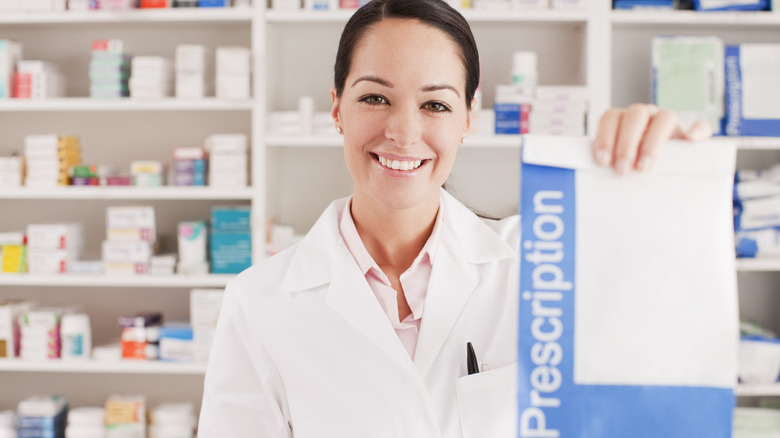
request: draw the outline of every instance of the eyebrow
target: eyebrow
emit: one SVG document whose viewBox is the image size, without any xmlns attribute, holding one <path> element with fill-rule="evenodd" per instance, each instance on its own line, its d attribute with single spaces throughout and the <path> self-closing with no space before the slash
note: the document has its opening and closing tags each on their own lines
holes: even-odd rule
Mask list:
<svg viewBox="0 0 780 438">
<path fill-rule="evenodd" d="M 374 82 L 389 88 L 393 88 L 395 86 L 390 82 L 375 76 L 367 75 L 368 76 L 363 76 L 355 80 L 351 86 L 353 87 L 361 81 L 365 81 Z M 448 85 L 431 85 L 422 88 L 422 92 L 430 92 L 442 90 L 446 90 L 445 89 L 453 91 L 460 98 L 460 94 L 456 88 L 452 86 Z"/>
</svg>

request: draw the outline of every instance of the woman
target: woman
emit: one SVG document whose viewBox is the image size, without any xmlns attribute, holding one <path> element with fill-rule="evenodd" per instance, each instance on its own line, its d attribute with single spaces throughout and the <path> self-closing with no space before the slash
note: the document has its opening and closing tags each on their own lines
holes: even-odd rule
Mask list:
<svg viewBox="0 0 780 438">
<path fill-rule="evenodd" d="M 208 369 L 200 425 L 199 437 L 511 437 L 515 431 L 514 384 L 516 354 L 518 217 L 493 222 L 480 219 L 440 188 L 453 168 L 457 148 L 468 133 L 479 70 L 477 49 L 467 24 L 459 14 L 440 0 L 375 0 L 356 12 L 343 31 L 336 61 L 332 113 L 337 129 L 343 133 L 345 161 L 355 182 L 352 197 L 333 202 L 300 244 L 240 274 L 228 287 Z M 594 159 L 623 173 L 649 169 L 661 144 L 670 137 L 707 137 L 706 127 L 699 125 L 687 135 L 681 132 L 673 114 L 640 104 L 625 110 L 609 110 L 602 119 L 594 145 Z M 466 342 L 473 343 L 481 373 L 467 375 Z"/>
</svg>

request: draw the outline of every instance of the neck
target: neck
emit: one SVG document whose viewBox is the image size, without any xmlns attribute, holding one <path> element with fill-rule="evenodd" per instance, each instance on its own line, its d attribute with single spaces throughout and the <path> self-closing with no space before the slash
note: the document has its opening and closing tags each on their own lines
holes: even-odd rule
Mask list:
<svg viewBox="0 0 780 438">
<path fill-rule="evenodd" d="M 390 267 L 395 271 L 403 272 L 409 268 L 426 243 L 432 232 L 439 207 L 439 197 L 412 207 L 401 209 L 394 209 L 378 203 L 374 200 L 357 192 L 353 194 L 351 209 L 351 213 L 357 230 L 364 245 L 373 259 L 381 268 Z"/>
</svg>

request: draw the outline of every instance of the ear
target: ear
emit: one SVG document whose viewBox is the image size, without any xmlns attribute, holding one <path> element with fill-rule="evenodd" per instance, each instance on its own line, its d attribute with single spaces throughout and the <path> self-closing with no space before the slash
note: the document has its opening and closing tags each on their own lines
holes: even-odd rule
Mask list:
<svg viewBox="0 0 780 438">
<path fill-rule="evenodd" d="M 331 110 L 331 116 L 338 126 L 341 122 L 339 113 L 340 109 L 340 99 L 337 95 L 336 87 L 332 87 L 331 90 L 332 105 Z"/>
<path fill-rule="evenodd" d="M 470 106 L 467 111 L 467 117 L 466 122 L 462 136 L 463 136 L 464 139 L 468 134 L 470 131 L 470 125 L 472 118 L 474 109 L 477 101 L 473 98 L 471 102 Z"/>
</svg>

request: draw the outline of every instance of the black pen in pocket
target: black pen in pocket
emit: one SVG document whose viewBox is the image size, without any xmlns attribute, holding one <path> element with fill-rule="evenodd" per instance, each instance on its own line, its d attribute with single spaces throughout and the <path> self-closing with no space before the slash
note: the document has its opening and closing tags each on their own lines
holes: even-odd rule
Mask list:
<svg viewBox="0 0 780 438">
<path fill-rule="evenodd" d="M 477 359 L 471 342 L 467 342 L 467 367 L 469 375 L 474 374 L 479 372 L 479 368 Z"/>
</svg>

